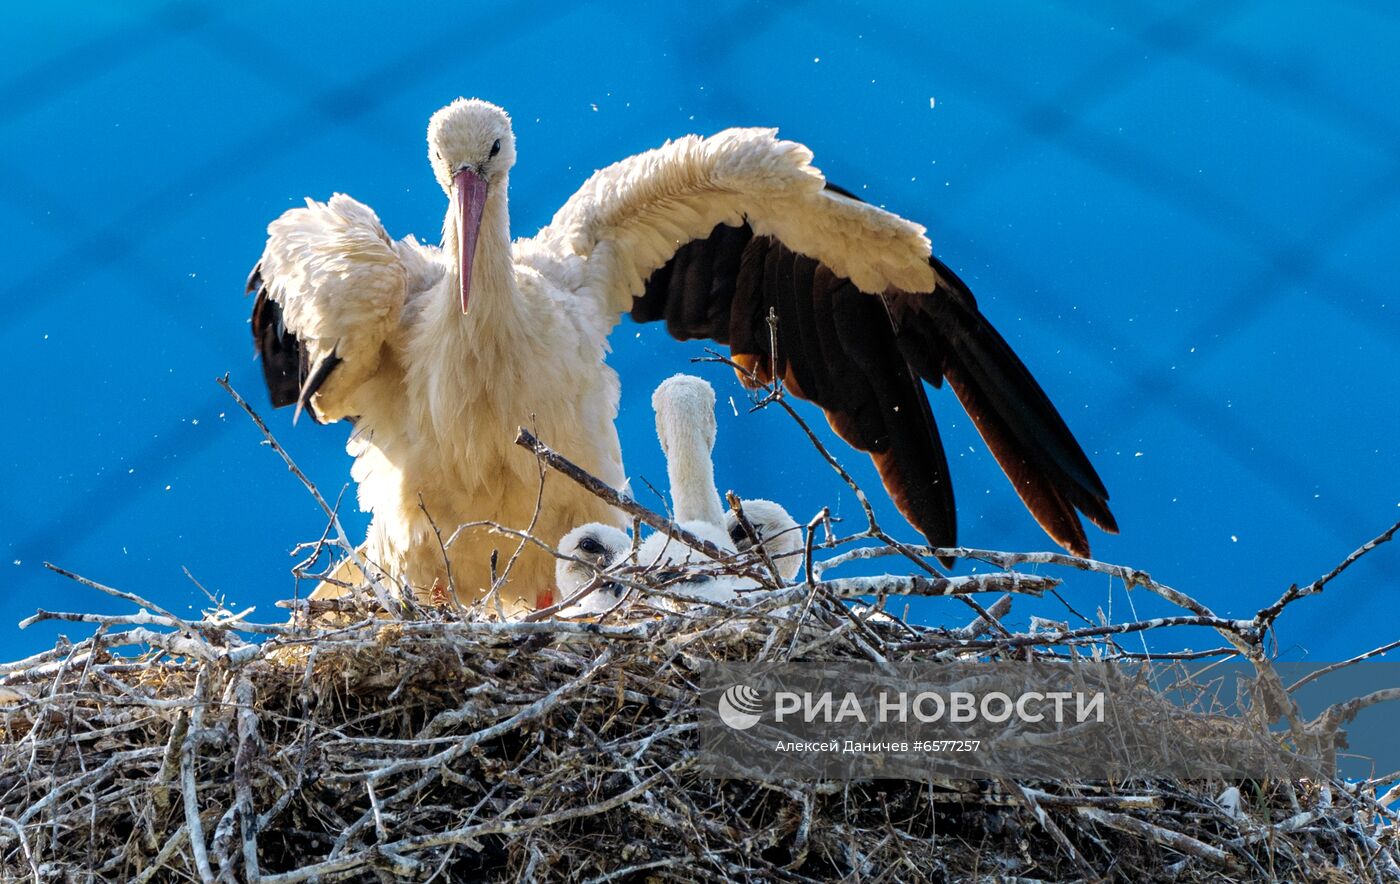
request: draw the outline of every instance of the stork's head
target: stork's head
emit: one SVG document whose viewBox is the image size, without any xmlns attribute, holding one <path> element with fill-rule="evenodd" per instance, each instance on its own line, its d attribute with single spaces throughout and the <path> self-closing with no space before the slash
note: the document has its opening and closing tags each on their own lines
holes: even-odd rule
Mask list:
<svg viewBox="0 0 1400 884">
<path fill-rule="evenodd" d="M 561 539 L 558 547 L 561 554 L 577 560 L 560 557 L 556 564 L 556 584 L 562 598 L 567 598 L 576 593 L 592 580 L 596 570 L 605 570 L 625 559 L 631 545 L 627 535 L 615 527 L 600 523 L 590 523 L 574 528 Z M 587 597 L 565 611 L 569 614 L 586 613 L 600 613 L 611 608 L 620 597 L 623 586 L 609 582 L 598 587 Z"/>
<path fill-rule="evenodd" d="M 488 198 L 494 190 L 504 188 L 507 174 L 515 160 L 515 146 L 509 117 L 500 107 L 481 100 L 460 98 L 433 114 L 428 129 L 429 157 L 437 180 L 452 201 L 459 252 L 460 292 L 463 312 L 467 312 L 471 281 L 471 271 L 484 208 Z"/>
<path fill-rule="evenodd" d="M 801 566 L 801 553 L 804 549 L 803 532 L 785 508 L 776 502 L 762 499 L 747 499 L 742 501 L 743 511 L 764 549 L 774 561 L 785 580 L 792 580 Z M 734 513 L 726 513 L 727 532 L 736 549 L 741 552 L 749 551 L 753 546 L 747 532 Z"/>
<path fill-rule="evenodd" d="M 653 393 L 652 402 L 655 414 L 658 437 L 667 456 L 672 456 L 671 447 L 679 439 L 699 438 L 707 450 L 713 449 L 717 430 L 714 410 L 716 398 L 713 388 L 703 379 L 683 374 L 677 374 L 662 382 Z"/>
</svg>

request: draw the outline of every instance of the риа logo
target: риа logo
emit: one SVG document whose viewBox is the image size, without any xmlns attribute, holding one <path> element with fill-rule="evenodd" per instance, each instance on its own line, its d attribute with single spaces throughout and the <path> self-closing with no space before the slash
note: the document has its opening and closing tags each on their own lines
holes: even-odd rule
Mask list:
<svg viewBox="0 0 1400 884">
<path fill-rule="evenodd" d="M 720 717 L 726 725 L 735 730 L 746 730 L 754 726 L 760 720 L 762 708 L 761 695 L 756 689 L 742 684 L 736 684 L 724 691 L 718 702 L 718 710 Z"/>
</svg>

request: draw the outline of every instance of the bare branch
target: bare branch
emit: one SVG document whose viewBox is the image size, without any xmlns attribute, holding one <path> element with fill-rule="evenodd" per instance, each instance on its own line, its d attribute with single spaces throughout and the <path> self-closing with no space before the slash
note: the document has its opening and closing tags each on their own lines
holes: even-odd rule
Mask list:
<svg viewBox="0 0 1400 884">
<path fill-rule="evenodd" d="M 1262 627 L 1267 627 L 1275 620 L 1286 606 L 1295 600 L 1321 592 L 1326 585 L 1375 548 L 1391 540 L 1400 529 L 1400 522 L 1396 522 L 1386 530 L 1351 553 L 1329 572 L 1301 589 L 1295 584 L 1291 586 L 1275 602 L 1257 612 L 1256 619 Z"/>
<path fill-rule="evenodd" d="M 566 476 L 604 501 L 625 512 L 656 530 L 713 559 L 722 560 L 727 555 L 724 551 L 638 503 L 629 496 L 612 488 L 548 447 L 527 430 L 520 427 L 515 443 L 529 450 L 546 465 Z"/>
<path fill-rule="evenodd" d="M 295 463 L 288 452 L 282 447 L 263 420 L 232 386 L 226 374 L 216 381 L 234 400 L 261 432 L 267 445 L 277 454 L 308 491 L 334 527 L 339 543 L 364 576 L 376 599 L 385 611 L 401 614 L 407 613 L 404 608 L 383 585 L 376 575 L 375 569 L 370 568 L 356 548 L 348 539 L 341 524 L 336 510 L 329 506 L 315 485 Z"/>
</svg>

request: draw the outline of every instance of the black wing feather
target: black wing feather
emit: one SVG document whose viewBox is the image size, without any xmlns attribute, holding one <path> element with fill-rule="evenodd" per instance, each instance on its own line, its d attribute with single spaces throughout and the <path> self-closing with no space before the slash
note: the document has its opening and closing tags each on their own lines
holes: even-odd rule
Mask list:
<svg viewBox="0 0 1400 884">
<path fill-rule="evenodd" d="M 309 353 L 303 343 L 285 327 L 282 308 L 270 295 L 259 264 L 254 267 L 247 281 L 246 294 L 255 294 L 251 322 L 254 345 L 261 362 L 265 384 L 274 409 L 296 404 L 305 409 L 315 422 L 322 423 L 314 408 L 310 404 L 313 396 L 329 378 L 341 359 L 333 353 L 325 356 L 313 372 L 309 362 Z"/>
<path fill-rule="evenodd" d="M 643 295 L 635 299 L 631 316 L 641 322 L 665 317 L 669 333 L 680 340 L 707 338 L 729 346 L 737 361 L 751 365 L 761 380 L 768 380 L 774 367 L 792 392 L 821 406 L 834 430 L 848 443 L 871 454 L 887 490 L 903 515 L 931 541 L 946 546 L 956 541 L 954 508 L 946 461 L 922 385 L 901 357 L 884 306 L 817 262 L 793 252 L 774 238 L 755 236 L 749 226 L 720 226 L 707 238 L 683 245 L 668 263 L 649 278 Z M 767 317 L 770 309 L 777 313 L 777 360 L 773 358 Z M 677 303 L 693 304 L 696 298 L 705 298 L 711 310 L 679 309 Z"/>
<path fill-rule="evenodd" d="M 922 380 L 941 387 L 946 378 L 1031 513 L 1055 540 L 1078 555 L 1090 552 L 1076 509 L 1106 531 L 1117 531 L 1102 481 L 1046 395 L 1000 335 L 981 314 L 968 287 L 939 259 L 929 259 L 938 281 L 934 292 L 869 296 L 812 258 L 793 252 L 775 238 L 756 236 L 747 224 L 716 227 L 709 236 L 682 245 L 667 264 L 655 272 L 633 304 L 632 317 L 641 323 L 665 318 L 669 332 L 680 340 L 707 338 L 730 346 L 734 358 L 766 382 L 775 370 L 792 392 L 822 407 L 832 428 L 848 443 L 869 453 L 900 512 L 935 546 L 954 546 L 957 540 L 954 500 L 946 458 Z M 777 355 L 770 351 L 769 309 L 777 312 Z M 854 199 L 848 192 L 829 184 L 828 189 Z"/>
<path fill-rule="evenodd" d="M 933 295 L 900 294 L 889 297 L 900 350 L 924 378 L 937 383 L 946 378 L 1032 513 L 1058 542 L 1087 555 L 1088 545 L 1074 511 L 1078 509 L 1103 530 L 1117 532 L 1117 524 L 1107 505 L 1108 495 L 1100 477 L 1044 391 L 1002 337 L 981 314 L 967 286 L 941 261 L 930 259 L 939 283 Z"/>
<path fill-rule="evenodd" d="M 257 265 L 249 277 L 247 292 L 255 295 L 251 321 L 254 344 L 261 361 L 264 380 L 273 406 L 278 408 L 298 403 L 307 367 L 307 356 L 300 342 L 284 325 L 281 306 L 270 295 L 261 276 L 261 265 Z"/>
</svg>

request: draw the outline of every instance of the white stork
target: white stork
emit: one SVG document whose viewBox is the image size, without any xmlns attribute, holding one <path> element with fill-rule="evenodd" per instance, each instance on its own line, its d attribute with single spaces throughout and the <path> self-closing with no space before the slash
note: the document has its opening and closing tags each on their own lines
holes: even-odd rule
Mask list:
<svg viewBox="0 0 1400 884">
<path fill-rule="evenodd" d="M 713 450 L 717 433 L 714 390 L 709 383 L 697 377 L 677 373 L 657 387 L 652 396 L 658 438 L 665 453 L 675 520 L 683 527 L 727 553 L 752 550 L 754 542 L 734 512 L 722 509 L 713 473 Z M 783 506 L 764 499 L 744 499 L 739 503 L 758 541 L 770 555 L 784 580 L 791 580 L 801 566 L 802 536 L 799 528 Z M 676 587 L 677 593 L 714 601 L 733 601 L 742 590 L 759 588 L 753 580 L 727 575 L 702 578 Z M 638 550 L 638 559 L 643 565 L 658 562 L 691 564 L 708 562 L 708 558 L 659 532 L 651 535 Z"/>
<path fill-rule="evenodd" d="M 558 551 L 562 554 L 556 563 L 555 578 L 560 602 L 569 599 L 594 580 L 597 574 L 625 561 L 631 549 L 631 543 L 627 535 L 616 527 L 600 523 L 590 523 L 573 528 L 559 541 Z M 625 587 L 613 582 L 601 581 L 593 592 L 558 613 L 562 616 L 569 616 L 605 613 L 618 603 Z"/>
<path fill-rule="evenodd" d="M 666 458 L 674 521 L 692 534 L 707 541 L 726 554 L 734 554 L 740 542 L 751 549 L 752 541 L 736 516 L 724 512 L 715 482 L 712 456 L 717 433 L 714 389 L 701 378 L 677 373 L 661 383 L 653 393 L 652 401 L 658 438 Z M 713 601 L 733 601 L 740 591 L 759 587 L 752 579 L 702 572 L 715 561 L 662 532 L 654 532 L 641 543 L 633 559 L 626 535 L 610 525 L 591 523 L 573 529 L 559 542 L 562 555 L 556 567 L 557 586 L 562 597 L 570 597 L 595 577 L 595 572 L 625 562 L 659 570 L 662 577 L 676 575 L 668 588 L 678 595 Z M 796 527 L 784 509 L 768 500 L 741 501 L 746 513 L 751 509 L 757 521 L 749 521 L 758 539 L 771 554 L 790 542 Z M 621 596 L 621 587 L 615 583 L 601 587 L 563 613 L 596 613 L 610 609 Z M 698 566 L 694 574 L 679 572 L 677 567 Z M 774 542 L 764 542 L 765 529 Z"/>
<path fill-rule="evenodd" d="M 726 529 L 724 512 L 715 483 L 712 457 L 717 431 L 714 409 L 716 399 L 713 388 L 701 378 L 678 373 L 656 387 L 652 397 L 657 435 L 666 458 L 674 521 L 683 528 L 726 553 L 736 552 Z M 640 546 L 637 557 L 642 566 L 678 566 L 714 564 L 712 559 L 661 532 L 654 532 Z M 714 576 L 686 580 L 672 589 L 679 594 L 717 601 L 732 601 L 738 588 L 734 580 Z"/>
<path fill-rule="evenodd" d="M 804 540 L 801 528 L 784 507 L 773 501 L 762 499 L 743 499 L 741 503 L 742 510 L 757 538 L 752 539 L 734 512 L 726 513 L 726 532 L 738 552 L 747 552 L 753 548 L 755 539 L 773 561 L 784 580 L 790 582 L 801 568 Z"/>
<path fill-rule="evenodd" d="M 490 582 L 491 552 L 500 548 L 502 568 L 512 547 L 497 533 L 469 530 L 443 555 L 435 532 L 485 518 L 521 530 L 532 524 L 539 490 L 535 459 L 512 443 L 516 425 L 535 425 L 539 435 L 602 480 L 620 487 L 624 477 L 614 420 L 619 399 L 618 376 L 604 363 L 608 334 L 625 312 L 640 322 L 664 319 L 672 336 L 716 340 L 765 382 L 773 366 L 792 392 L 821 406 L 838 435 L 873 458 L 888 492 L 904 516 L 934 545 L 955 544 L 955 514 L 946 461 L 921 381 L 949 382 L 1033 515 L 1055 540 L 1078 554 L 1089 549 L 1076 509 L 1107 531 L 1116 530 L 1103 485 L 1072 435 L 1027 370 L 979 311 L 967 287 L 932 254 L 922 227 L 872 206 L 825 182 L 806 148 L 767 129 L 730 129 L 708 138 L 687 136 L 596 172 L 536 236 L 511 243 L 506 192 L 517 149 L 507 114 L 487 101 L 459 99 L 433 115 L 428 130 L 429 160 L 449 202 L 440 249 L 389 237 L 372 211 L 344 194 L 288 212 L 270 225 L 268 243 L 248 288 L 257 294 L 252 326 L 273 403 L 307 408 L 317 421 L 355 420 L 350 442 L 361 507 L 374 513 L 365 551 L 370 560 L 420 593 L 451 578 L 462 600 L 476 599 Z M 619 514 L 570 482 L 546 481 L 534 533 L 549 543 L 586 521 L 622 525 Z M 545 552 L 526 546 L 502 598 L 528 608 L 552 584 L 553 563 Z M 769 310 L 777 314 L 776 353 L 770 351 Z"/>
</svg>

